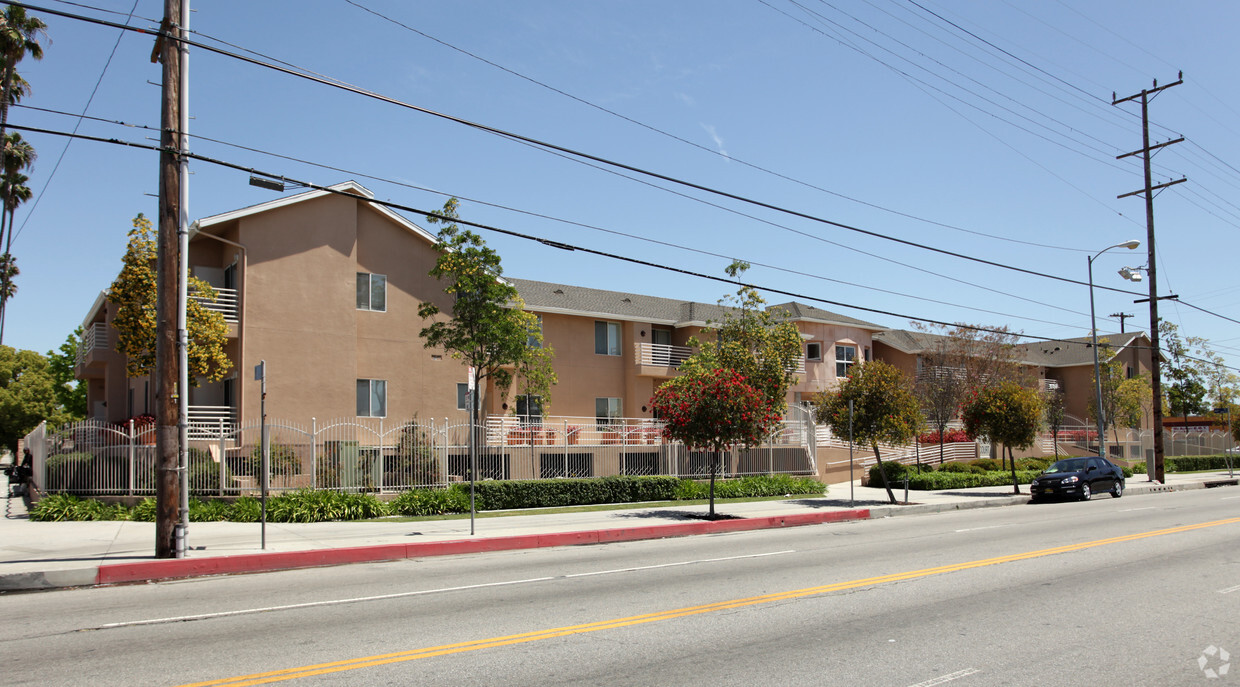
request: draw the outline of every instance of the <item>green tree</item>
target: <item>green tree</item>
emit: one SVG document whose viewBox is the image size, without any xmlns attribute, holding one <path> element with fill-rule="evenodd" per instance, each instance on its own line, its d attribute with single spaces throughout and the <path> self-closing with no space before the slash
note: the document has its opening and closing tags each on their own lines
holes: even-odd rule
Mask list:
<svg viewBox="0 0 1240 687">
<path fill-rule="evenodd" d="M 157 296 L 155 266 L 156 248 L 151 222 L 140 213 L 134 219 L 121 271 L 108 292 L 108 300 L 118 307 L 111 323 L 117 333 L 117 350 L 126 356 L 127 374 L 132 377 L 149 374 L 154 365 L 156 337 L 156 304 Z M 186 311 L 189 344 L 187 353 L 191 383 L 195 383 L 199 377 L 214 381 L 222 380 L 232 366 L 224 350 L 227 339 L 228 326 L 222 314 L 207 307 L 202 301 L 213 302 L 218 295 L 210 285 L 195 277 L 188 277 L 188 288 L 195 297 L 189 300 Z"/>
<path fill-rule="evenodd" d="M 879 443 L 904 444 L 915 438 L 924 424 L 924 417 L 913 389 L 913 382 L 897 368 L 884 362 L 875 360 L 854 367 L 849 377 L 844 380 L 836 391 L 824 392 L 815 397 L 815 414 L 818 421 L 826 423 L 837 436 L 850 436 L 850 401 L 852 402 L 851 431 L 855 442 L 872 446 L 891 504 L 897 503 L 889 483 L 881 457 Z"/>
<path fill-rule="evenodd" d="M 1207 389 L 1197 355 L 1205 340 L 1198 337 L 1181 337 L 1177 326 L 1169 321 L 1160 319 L 1159 330 L 1161 344 L 1170 361 L 1161 366 L 1165 376 L 1164 384 L 1168 414 L 1181 416 L 1187 421 L 1187 416 L 1204 414 L 1210 409 L 1206 403 Z"/>
<path fill-rule="evenodd" d="M 1006 450 L 1011 469 L 1014 493 L 1021 494 L 1016 474 L 1013 448 L 1026 449 L 1033 445 L 1039 429 L 1043 411 L 1041 398 L 1036 391 L 1010 380 L 977 389 L 966 402 L 962 410 L 966 433 L 972 438 L 985 437 L 993 444 L 1000 444 L 1001 452 Z"/>
<path fill-rule="evenodd" d="M 86 386 L 75 379 L 74 369 L 83 331 L 82 327 L 78 327 L 56 351 L 48 351 L 47 356 L 49 371 L 53 380 L 54 390 L 59 408 L 64 415 L 67 421 L 75 421 L 83 419 L 86 415 L 87 403 Z"/>
<path fill-rule="evenodd" d="M 714 491 L 717 457 L 737 446 L 756 446 L 773 432 L 782 419 L 765 393 L 754 387 L 741 372 L 726 368 L 697 368 L 672 379 L 660 386 L 650 401 L 654 414 L 664 422 L 663 432 L 666 437 L 684 443 L 688 450 L 711 451 L 709 518 L 716 518 Z"/>
<path fill-rule="evenodd" d="M 765 301 L 754 287 L 742 284 L 735 294 L 721 300 L 719 304 L 728 308 L 721 322 L 709 323 L 700 336 L 691 338 L 688 345 L 698 348 L 680 367 L 681 373 L 694 373 L 720 369 L 733 370 L 764 395 L 773 411 L 782 415 L 786 409 L 787 392 L 796 379 L 794 372 L 802 355 L 802 343 L 797 325 L 787 320 L 786 314 L 777 309 L 764 309 Z M 736 260 L 724 270 L 731 277 L 738 280 L 751 265 Z"/>
<path fill-rule="evenodd" d="M 4 69 L 0 76 L 2 92 L 0 96 L 0 139 L 4 138 L 10 104 L 16 101 L 15 92 L 22 93 L 29 87 L 17 74 L 16 65 L 28 55 L 36 60 L 41 60 L 43 55 L 42 47 L 38 41 L 40 36 L 46 36 L 46 24 L 36 17 L 28 16 L 24 8 L 16 5 L 9 5 L 0 16 L 0 63 Z"/>
<path fill-rule="evenodd" d="M 482 389 L 485 381 L 490 380 L 503 395 L 513 384 L 514 368 L 523 379 L 523 391 L 541 398 L 544 414 L 550 405 L 550 387 L 557 382 L 551 364 L 554 350 L 542 346 L 542 333 L 536 316 L 526 311 L 515 287 L 501 279 L 502 272 L 500 256 L 475 233 L 459 227 L 453 220 L 459 219 L 457 198 L 450 198 L 440 214 L 428 216 L 428 222 L 442 225 L 435 248 L 439 254 L 430 275 L 446 283 L 443 291 L 453 297 L 452 319 L 433 321 L 419 332 L 426 347 L 440 347 L 475 369 L 477 389 Z M 433 319 L 442 312 L 434 302 L 426 301 L 417 310 L 422 319 Z"/>
<path fill-rule="evenodd" d="M 1059 456 L 1057 439 L 1058 432 L 1064 423 L 1066 411 L 1066 401 L 1064 392 L 1058 388 L 1052 389 L 1048 388 L 1043 396 L 1043 421 L 1051 429 L 1053 445 L 1056 458 Z"/>
<path fill-rule="evenodd" d="M 1116 427 L 1122 426 L 1133 429 L 1140 429 L 1143 418 L 1152 408 L 1152 388 L 1149 374 L 1142 374 L 1123 380 L 1116 389 L 1116 397 L 1114 423 Z"/>
<path fill-rule="evenodd" d="M 55 421 L 57 405 L 54 382 L 47 359 L 34 351 L 17 350 L 7 346 L 0 346 L 0 444 L 16 453 L 18 441 L 45 420 Z"/>
</svg>

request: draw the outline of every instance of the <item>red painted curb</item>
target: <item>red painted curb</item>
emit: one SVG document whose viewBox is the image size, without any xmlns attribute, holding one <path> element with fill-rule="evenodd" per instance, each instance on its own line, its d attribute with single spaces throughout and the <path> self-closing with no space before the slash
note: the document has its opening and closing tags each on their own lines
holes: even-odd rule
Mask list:
<svg viewBox="0 0 1240 687">
<path fill-rule="evenodd" d="M 259 572 L 459 554 L 643 540 L 716 533 L 745 531 L 869 519 L 869 509 L 659 525 L 614 529 L 445 541 L 249 554 L 202 558 L 166 559 L 127 563 L 99 565 L 95 584 L 115 584 L 216 575 Z"/>
</svg>

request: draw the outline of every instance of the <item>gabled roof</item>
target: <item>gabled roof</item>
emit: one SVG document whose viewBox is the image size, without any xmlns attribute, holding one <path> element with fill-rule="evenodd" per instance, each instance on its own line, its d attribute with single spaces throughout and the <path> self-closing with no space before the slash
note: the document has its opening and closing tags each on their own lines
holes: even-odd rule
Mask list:
<svg viewBox="0 0 1240 687">
<path fill-rule="evenodd" d="M 328 187 L 326 191 L 317 189 L 200 219 L 194 222 L 190 229 L 191 238 L 197 233 L 231 221 L 311 200 L 341 193 L 353 194 L 363 201 L 373 200 L 375 196 L 371 191 L 355 181 L 348 181 Z M 437 240 L 435 235 L 416 225 L 397 213 L 382 205 L 366 203 L 375 211 L 391 220 L 398 225 L 433 244 Z"/>
<path fill-rule="evenodd" d="M 1016 351 L 1019 362 L 1026 365 L 1044 367 L 1069 367 L 1093 363 L 1093 352 L 1090 335 L 1055 341 L 1043 341 L 1016 345 Z M 925 332 L 904 330 L 887 330 L 873 334 L 874 341 L 883 343 L 908 354 L 921 354 L 933 348 L 936 343 L 946 337 Z M 1145 337 L 1145 333 L 1139 331 L 1114 334 L 1098 335 L 1100 360 L 1108 360 L 1124 348 L 1138 344 L 1136 340 Z"/>
<path fill-rule="evenodd" d="M 506 281 L 514 285 L 525 302 L 526 309 L 535 312 L 560 313 L 669 325 L 677 327 L 703 326 L 710 322 L 719 322 L 736 309 L 725 306 L 560 284 L 504 277 Z M 785 304 L 769 306 L 770 310 L 783 310 L 793 320 L 852 326 L 876 331 L 881 330 L 881 326 L 794 302 Z"/>
</svg>

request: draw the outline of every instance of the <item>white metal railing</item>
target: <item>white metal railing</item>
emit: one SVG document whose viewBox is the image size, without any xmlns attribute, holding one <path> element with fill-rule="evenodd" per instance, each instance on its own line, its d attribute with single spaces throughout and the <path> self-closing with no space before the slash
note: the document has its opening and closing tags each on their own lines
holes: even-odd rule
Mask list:
<svg viewBox="0 0 1240 687">
<path fill-rule="evenodd" d="M 93 350 L 108 350 L 108 327 L 106 323 L 96 322 L 84 329 L 81 341 L 77 351 L 75 360 L 76 364 L 83 364 Z"/>
<path fill-rule="evenodd" d="M 390 492 L 419 487 L 440 487 L 470 478 L 469 427 L 462 419 L 399 422 L 380 418 L 349 418 L 322 423 L 311 417 L 309 425 L 268 419 L 271 445 L 269 463 L 271 489 L 276 492 L 300 488 Z M 661 423 L 648 419 L 547 418 L 533 423 L 509 416 L 486 418 L 477 458 L 477 478 L 509 480 L 637 475 L 700 478 L 708 476 L 717 456 L 692 451 L 663 437 Z M 154 426 L 89 420 L 45 431 L 45 441 L 27 437 L 35 452 L 36 482 L 43 491 L 81 494 L 145 496 L 155 492 Z M 223 496 L 255 493 L 261 476 L 260 423 L 233 423 L 226 407 L 192 407 L 189 455 L 189 487 L 192 493 Z M 804 437 L 813 435 L 799 420 L 789 419 L 760 446 L 727 451 L 721 462 L 724 477 L 760 474 L 817 474 L 815 454 L 804 445 Z"/>
<path fill-rule="evenodd" d="M 192 290 L 189 294 L 189 298 L 199 303 L 206 309 L 218 312 L 223 315 L 225 321 L 235 323 L 239 321 L 238 314 L 238 293 L 236 289 L 219 287 L 212 287 L 216 294 L 215 301 L 196 295 Z"/>
<path fill-rule="evenodd" d="M 643 365 L 677 367 L 690 357 L 694 352 L 693 347 L 662 344 L 642 343 L 637 343 L 636 357 L 638 362 Z"/>
</svg>

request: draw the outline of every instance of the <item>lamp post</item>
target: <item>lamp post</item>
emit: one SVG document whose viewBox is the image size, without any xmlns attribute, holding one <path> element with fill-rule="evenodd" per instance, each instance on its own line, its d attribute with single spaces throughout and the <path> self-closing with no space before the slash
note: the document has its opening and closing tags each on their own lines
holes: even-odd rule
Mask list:
<svg viewBox="0 0 1240 687">
<path fill-rule="evenodd" d="M 1087 259 L 1089 283 L 1091 330 L 1091 340 L 1093 352 L 1093 362 L 1095 382 L 1096 420 L 1100 456 L 1106 458 L 1107 454 L 1105 440 L 1105 426 L 1100 378 L 1098 348 L 1092 276 L 1092 262 L 1102 254 L 1114 248 L 1123 248 L 1134 249 L 1140 246 L 1139 240 L 1130 240 L 1125 242 L 1107 247 Z M 1120 275 L 1132 281 L 1140 281 L 1140 273 L 1124 268 Z"/>
</svg>

